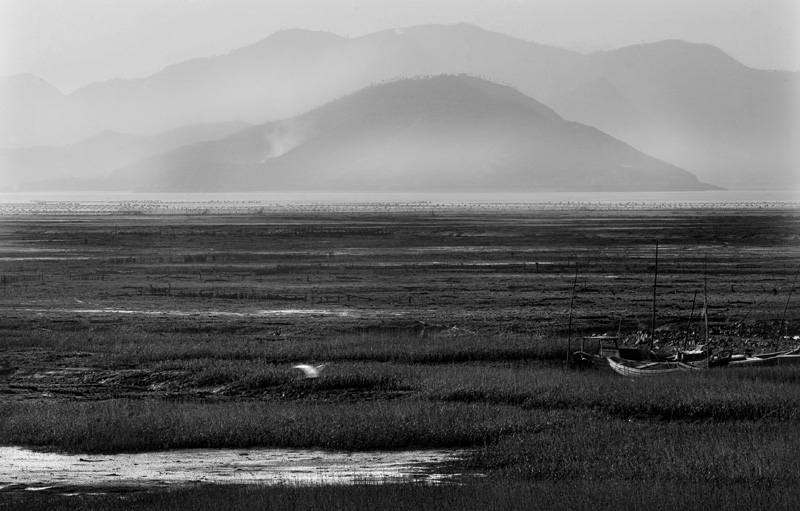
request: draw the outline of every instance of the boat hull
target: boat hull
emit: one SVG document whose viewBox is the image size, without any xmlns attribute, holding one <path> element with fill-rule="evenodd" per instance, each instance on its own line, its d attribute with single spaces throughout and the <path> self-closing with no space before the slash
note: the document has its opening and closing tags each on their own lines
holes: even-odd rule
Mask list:
<svg viewBox="0 0 800 511">
<path fill-rule="evenodd" d="M 700 370 L 701 368 L 680 362 L 643 362 L 627 360 L 612 356 L 607 359 L 610 367 L 613 371 L 623 376 L 638 377 L 643 377 L 658 376 L 675 373 Z"/>
</svg>

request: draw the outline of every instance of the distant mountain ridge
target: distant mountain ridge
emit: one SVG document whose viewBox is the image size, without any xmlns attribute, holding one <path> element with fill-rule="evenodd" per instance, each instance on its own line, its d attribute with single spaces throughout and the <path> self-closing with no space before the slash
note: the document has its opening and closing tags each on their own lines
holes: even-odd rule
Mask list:
<svg viewBox="0 0 800 511">
<path fill-rule="evenodd" d="M 113 171 L 148 157 L 173 150 L 180 147 L 222 138 L 247 128 L 249 124 L 239 121 L 185 126 L 154 136 L 139 136 L 110 131 L 106 131 L 75 144 L 58 147 L 36 147 L 12 149 L 0 149 L 0 189 L 21 191 L 44 190 L 52 191 L 91 188 L 93 180 L 106 176 Z"/>
<path fill-rule="evenodd" d="M 132 190 L 155 192 L 254 191 L 419 191 L 698 190 L 715 188 L 702 183 L 686 171 L 646 155 L 596 129 L 562 119 L 555 111 L 511 88 L 463 75 L 402 80 L 371 86 L 299 116 L 246 129 L 227 138 L 183 148 L 139 162 L 118 172 L 111 181 Z"/>
<path fill-rule="evenodd" d="M 0 108 L 14 114 L 0 119 L 0 146 L 71 143 L 106 130 L 147 135 L 194 123 L 240 120 L 254 124 L 295 116 L 376 82 L 418 76 L 466 73 L 509 85 L 555 109 L 564 118 L 596 127 L 645 152 L 688 169 L 709 181 L 728 186 L 798 185 L 800 157 L 800 80 L 797 73 L 755 70 L 742 65 L 714 46 L 674 41 L 638 45 L 586 55 L 522 40 L 463 24 L 422 26 L 382 31 L 351 39 L 325 33 L 295 29 L 275 33 L 261 41 L 220 56 L 184 61 L 145 78 L 94 83 L 65 96 L 42 94 L 42 100 L 27 98 L 0 84 Z"/>
</svg>

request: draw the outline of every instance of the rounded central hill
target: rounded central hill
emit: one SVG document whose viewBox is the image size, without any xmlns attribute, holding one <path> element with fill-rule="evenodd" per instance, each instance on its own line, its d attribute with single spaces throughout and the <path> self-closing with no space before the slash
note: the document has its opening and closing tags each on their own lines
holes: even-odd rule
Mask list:
<svg viewBox="0 0 800 511">
<path fill-rule="evenodd" d="M 199 144 L 144 161 L 124 171 L 131 188 L 155 191 L 534 191 L 582 190 L 626 191 L 704 190 L 712 187 L 699 182 L 692 174 L 641 152 L 589 126 L 566 121 L 548 107 L 510 87 L 469 76 L 449 75 L 403 80 L 374 85 L 296 117 L 254 127 L 219 141 Z"/>
</svg>

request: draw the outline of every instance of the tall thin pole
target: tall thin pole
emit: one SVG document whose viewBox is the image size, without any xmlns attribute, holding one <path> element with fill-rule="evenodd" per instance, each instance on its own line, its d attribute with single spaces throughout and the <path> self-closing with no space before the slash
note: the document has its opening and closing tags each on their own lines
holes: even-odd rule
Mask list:
<svg viewBox="0 0 800 511">
<path fill-rule="evenodd" d="M 650 348 L 652 349 L 653 344 L 655 337 L 656 309 L 657 284 L 658 270 L 658 242 L 656 242 L 655 249 L 655 269 L 654 273 L 653 296 L 652 310 L 651 329 L 651 333 Z"/>
<path fill-rule="evenodd" d="M 705 325 L 705 342 L 706 348 L 710 353 L 709 338 L 708 320 L 707 303 L 707 252 L 704 256 L 704 292 L 703 313 Z"/>
<path fill-rule="evenodd" d="M 578 265 L 576 259 L 575 268 L 575 275 L 573 283 L 572 291 L 572 295 L 571 299 L 569 312 L 568 331 L 568 341 L 566 357 L 566 363 L 569 364 L 570 353 L 571 347 L 571 328 L 572 324 L 573 308 L 576 292 L 577 281 L 578 275 Z"/>
<path fill-rule="evenodd" d="M 688 348 L 689 333 L 690 335 L 691 320 L 692 321 L 695 308 L 696 300 L 697 290 L 695 290 L 693 298 L 692 307 L 689 319 L 687 323 L 685 339 L 684 340 L 684 349 Z"/>
<path fill-rule="evenodd" d="M 764 295 L 761 300 L 757 301 L 758 302 L 754 301 L 752 306 L 738 322 L 739 325 L 743 324 L 746 319 L 755 308 L 763 303 L 773 293 L 770 291 L 764 293 Z"/>
</svg>

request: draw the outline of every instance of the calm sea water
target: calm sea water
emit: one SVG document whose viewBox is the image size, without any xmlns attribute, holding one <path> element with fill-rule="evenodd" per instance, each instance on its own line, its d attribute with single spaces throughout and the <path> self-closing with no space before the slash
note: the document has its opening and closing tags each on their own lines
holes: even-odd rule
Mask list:
<svg viewBox="0 0 800 511">
<path fill-rule="evenodd" d="M 439 204 L 464 204 L 487 203 L 499 204 L 518 203 L 552 203 L 567 202 L 590 203 L 638 203 L 651 204 L 674 203 L 755 203 L 800 202 L 800 190 L 721 190 L 696 192 L 550 192 L 528 193 L 204 193 L 139 193 L 105 192 L 19 193 L 0 193 L 0 203 L 26 203 L 38 201 L 91 202 L 149 201 L 201 204 L 225 202 L 230 203 L 290 204 L 325 203 L 402 203 L 425 202 Z"/>
</svg>

